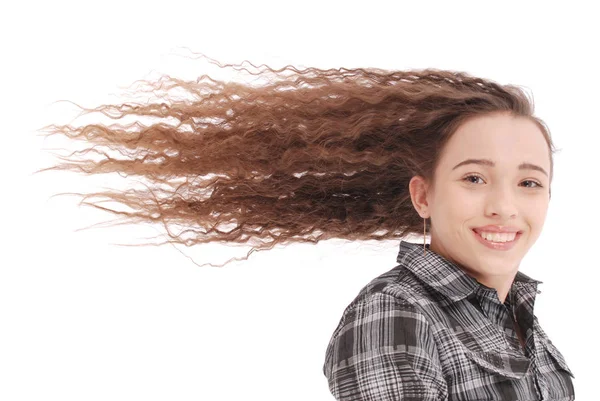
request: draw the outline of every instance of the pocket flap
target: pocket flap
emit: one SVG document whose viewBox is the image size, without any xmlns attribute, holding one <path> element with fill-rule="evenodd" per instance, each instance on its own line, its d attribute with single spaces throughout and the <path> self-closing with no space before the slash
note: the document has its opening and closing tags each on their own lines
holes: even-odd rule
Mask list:
<svg viewBox="0 0 600 401">
<path fill-rule="evenodd" d="M 466 349 L 465 354 L 469 359 L 485 370 L 503 376 L 518 379 L 522 378 L 529 372 L 531 365 L 531 361 L 527 357 L 503 352 L 478 352 Z"/>
<path fill-rule="evenodd" d="M 536 337 L 542 345 L 544 349 L 546 349 L 551 358 L 558 366 L 569 374 L 572 378 L 576 378 L 565 361 L 564 357 L 557 348 L 551 341 L 548 336 L 545 332 L 541 327 L 537 318 L 538 317 L 534 317 L 534 328 L 536 332 Z M 539 363 L 539 369 L 543 372 L 550 371 L 556 368 L 553 366 L 548 366 L 544 363 Z"/>
<path fill-rule="evenodd" d="M 560 367 L 564 370 L 573 378 L 576 378 L 568 366 L 563 356 L 557 348 L 547 339 L 543 339 L 542 342 L 547 351 L 549 352 L 553 359 L 557 362 Z"/>
</svg>

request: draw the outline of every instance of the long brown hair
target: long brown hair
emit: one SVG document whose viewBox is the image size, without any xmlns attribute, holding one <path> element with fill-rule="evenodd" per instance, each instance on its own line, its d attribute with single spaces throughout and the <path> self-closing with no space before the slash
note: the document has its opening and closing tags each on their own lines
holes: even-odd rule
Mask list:
<svg viewBox="0 0 600 401">
<path fill-rule="evenodd" d="M 215 80 L 205 75 L 192 82 L 165 76 L 150 84 L 150 91 L 175 88 L 187 90 L 195 96 L 191 99 L 172 99 L 168 102 L 107 104 L 91 109 L 83 108 L 84 114 L 100 112 L 106 115 L 149 117 L 176 120 L 176 125 L 160 122 L 150 125 L 88 124 L 80 127 L 50 125 L 42 128 L 51 135 L 60 134 L 94 145 L 79 153 L 105 156 L 100 160 L 61 157 L 68 162 L 36 171 L 63 169 L 92 174 L 116 172 L 123 176 L 138 176 L 150 181 L 146 190 L 99 192 L 82 195 L 86 204 L 123 216 L 133 222 L 162 223 L 170 239 L 162 243 L 195 244 L 213 242 L 249 243 L 252 247 L 244 260 L 255 250 L 270 249 L 278 243 L 313 242 L 334 238 L 357 240 L 404 238 L 407 234 L 422 234 L 423 221 L 412 205 L 407 183 L 416 174 L 432 182 L 435 169 L 445 143 L 467 118 L 488 113 L 504 112 L 534 120 L 547 140 L 551 164 L 550 178 L 552 182 L 554 146 L 547 125 L 534 115 L 533 101 L 522 88 L 472 76 L 463 72 L 434 69 L 391 71 L 373 68 L 307 69 L 299 70 L 290 65 L 277 71 L 267 66 L 256 74 L 270 79 L 262 86 Z M 98 197 L 121 203 L 133 211 L 116 210 L 85 200 Z M 222 64 L 209 59 L 214 65 L 248 71 L 243 65 Z M 111 158 L 106 149 L 117 150 L 124 158 Z M 182 226 L 178 235 L 170 229 L 170 225 Z"/>
</svg>

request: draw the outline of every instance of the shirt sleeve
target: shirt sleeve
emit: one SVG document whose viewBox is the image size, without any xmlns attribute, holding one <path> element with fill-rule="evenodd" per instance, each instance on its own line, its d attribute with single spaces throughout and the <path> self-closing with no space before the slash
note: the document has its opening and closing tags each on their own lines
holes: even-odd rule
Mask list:
<svg viewBox="0 0 600 401">
<path fill-rule="evenodd" d="M 343 401 L 436 401 L 447 400 L 448 394 L 447 383 L 443 377 L 436 346 L 431 333 L 430 325 L 424 315 L 416 308 L 408 302 L 383 293 L 375 293 L 346 310 L 327 347 L 323 371 L 328 381 L 329 388 L 336 400 Z"/>
</svg>

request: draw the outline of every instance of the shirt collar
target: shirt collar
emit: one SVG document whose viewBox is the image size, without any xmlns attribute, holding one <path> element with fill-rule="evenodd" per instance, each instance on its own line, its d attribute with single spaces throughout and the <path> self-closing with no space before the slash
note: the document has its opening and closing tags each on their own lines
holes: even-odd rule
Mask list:
<svg viewBox="0 0 600 401">
<path fill-rule="evenodd" d="M 423 256 L 423 246 L 419 244 L 401 241 L 397 258 L 397 262 L 412 272 L 420 280 L 451 301 L 456 302 L 470 296 L 474 293 L 482 291 L 488 291 L 493 290 L 488 287 L 478 282 L 477 280 L 466 273 L 457 265 L 433 251 L 429 249 L 429 244 L 426 244 L 426 254 Z M 523 273 L 518 271 L 513 282 L 513 287 L 537 293 L 537 285 L 544 282 L 536 280 Z"/>
</svg>

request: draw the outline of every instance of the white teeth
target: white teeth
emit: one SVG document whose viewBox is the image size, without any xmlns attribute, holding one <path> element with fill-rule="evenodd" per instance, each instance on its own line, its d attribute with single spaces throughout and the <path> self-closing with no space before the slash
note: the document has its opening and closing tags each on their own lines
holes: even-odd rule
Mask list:
<svg viewBox="0 0 600 401">
<path fill-rule="evenodd" d="M 483 232 L 479 232 L 479 235 L 483 238 L 489 241 L 496 242 L 509 242 L 514 240 L 516 236 L 517 233 L 501 233 Z"/>
</svg>

